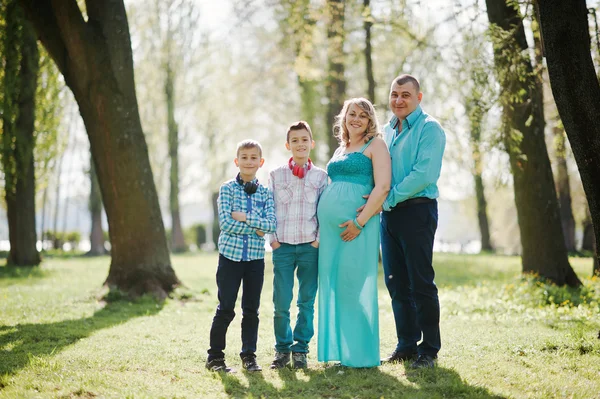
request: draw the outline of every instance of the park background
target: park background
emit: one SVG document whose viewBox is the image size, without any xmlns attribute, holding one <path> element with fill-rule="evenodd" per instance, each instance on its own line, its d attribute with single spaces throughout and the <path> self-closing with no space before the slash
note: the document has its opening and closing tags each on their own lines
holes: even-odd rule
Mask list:
<svg viewBox="0 0 600 399">
<path fill-rule="evenodd" d="M 530 1 L 495 0 L 231 1 L 182 0 L 122 2 L 3 0 L 1 4 L 2 105 L 0 251 L 7 264 L 0 268 L 0 396 L 13 397 L 215 397 L 219 396 L 280 397 L 598 397 L 599 309 L 595 224 L 600 223 L 599 177 L 600 151 L 598 74 L 600 62 L 599 1 L 576 0 L 566 8 Z M 289 159 L 284 147 L 286 126 L 301 118 L 311 123 L 317 144 L 311 158 L 323 168 L 336 145 L 331 133 L 333 118 L 346 98 L 364 96 L 374 101 L 382 125 L 390 118 L 387 99 L 391 78 L 409 72 L 421 80 L 424 109 L 442 122 L 448 138 L 440 182 L 440 222 L 435 245 L 446 352 L 436 371 L 411 375 L 402 365 L 381 367 L 381 371 L 333 370 L 318 364 L 310 373 L 266 373 L 263 379 L 242 374 L 232 379 L 207 375 L 203 368 L 207 331 L 216 303 L 214 281 L 215 195 L 221 182 L 235 176 L 234 149 L 240 140 L 251 137 L 263 143 L 265 165 L 257 175 L 266 184 L 268 171 Z M 260 356 L 264 364 L 270 357 L 270 278 L 267 274 L 263 301 Z M 393 341 L 389 303 L 381 285 L 382 351 L 389 350 Z M 233 327 L 229 356 L 235 354 L 237 326 Z"/>
</svg>

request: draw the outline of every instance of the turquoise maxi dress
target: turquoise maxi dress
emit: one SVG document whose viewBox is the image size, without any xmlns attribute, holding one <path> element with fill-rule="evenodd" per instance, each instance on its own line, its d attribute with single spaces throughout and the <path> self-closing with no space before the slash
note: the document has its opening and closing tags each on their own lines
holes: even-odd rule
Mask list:
<svg viewBox="0 0 600 399">
<path fill-rule="evenodd" d="M 377 287 L 377 271 L 378 273 L 380 219 L 378 215 L 373 216 L 364 227 L 361 233 L 352 241 L 344 242 L 340 236 L 343 230 L 339 225 L 356 217 L 356 209 L 367 203 L 363 196 L 371 193 L 374 186 L 373 169 L 371 161 L 363 152 L 370 142 L 359 151 L 346 154 L 339 152 L 328 162 L 327 169 L 331 182 L 321 196 L 318 207 L 320 238 L 318 266 L 319 270 L 318 361 L 339 361 L 343 366 L 356 367 L 372 367 L 380 365 Z"/>
</svg>

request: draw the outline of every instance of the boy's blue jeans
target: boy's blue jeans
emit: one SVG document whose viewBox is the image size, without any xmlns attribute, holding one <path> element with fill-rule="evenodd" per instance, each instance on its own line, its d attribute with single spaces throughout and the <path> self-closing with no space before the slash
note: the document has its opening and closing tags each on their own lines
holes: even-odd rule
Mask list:
<svg viewBox="0 0 600 399">
<path fill-rule="evenodd" d="M 437 228 L 438 217 L 437 200 L 429 203 L 411 205 L 394 209 L 388 212 L 383 212 L 381 228 L 382 256 L 385 283 L 391 298 L 398 340 L 397 349 L 404 352 L 418 351 L 418 353 L 436 357 L 441 345 L 439 322 L 440 318 L 440 310 L 437 287 L 434 282 L 434 271 L 432 263 L 434 236 Z M 422 337 L 422 341 L 417 347 L 417 343 Z"/>
<path fill-rule="evenodd" d="M 242 350 L 239 356 L 253 355 L 256 351 L 258 333 L 260 297 L 264 279 L 264 259 L 237 262 L 229 259 L 220 254 L 216 277 L 219 303 L 213 321 L 210 333 L 210 348 L 208 352 L 208 361 L 218 358 L 224 358 L 224 350 L 226 346 L 226 335 L 228 327 L 235 315 L 235 305 L 239 289 L 242 284 L 242 321 L 241 325 L 242 331 Z"/>
<path fill-rule="evenodd" d="M 307 353 L 310 340 L 314 334 L 314 304 L 318 286 L 318 250 L 308 243 L 295 245 L 281 243 L 281 247 L 273 251 L 272 257 L 274 266 L 274 288 L 273 292 L 274 312 L 274 330 L 276 341 L 275 348 L 277 352 L 285 353 L 294 352 Z M 290 324 L 290 307 L 293 296 L 294 278 L 294 270 L 297 274 L 299 285 L 297 304 L 299 310 L 293 333 Z"/>
</svg>

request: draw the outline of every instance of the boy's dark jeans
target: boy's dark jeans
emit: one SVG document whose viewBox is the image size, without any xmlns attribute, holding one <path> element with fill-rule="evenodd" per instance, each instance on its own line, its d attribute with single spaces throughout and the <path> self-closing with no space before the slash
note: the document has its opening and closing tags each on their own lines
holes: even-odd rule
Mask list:
<svg viewBox="0 0 600 399">
<path fill-rule="evenodd" d="M 224 350 L 226 346 L 226 335 L 228 327 L 235 315 L 235 305 L 240 286 L 242 283 L 242 347 L 241 356 L 254 355 L 257 343 L 259 319 L 258 312 L 264 277 L 264 259 L 237 262 L 228 259 L 220 254 L 216 277 L 219 303 L 213 321 L 210 333 L 210 348 L 208 352 L 208 361 L 218 358 L 224 358 Z"/>
</svg>

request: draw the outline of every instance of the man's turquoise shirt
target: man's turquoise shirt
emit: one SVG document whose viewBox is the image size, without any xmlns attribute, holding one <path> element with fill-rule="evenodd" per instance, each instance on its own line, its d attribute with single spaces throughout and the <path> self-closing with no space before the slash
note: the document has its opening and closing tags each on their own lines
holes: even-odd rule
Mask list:
<svg viewBox="0 0 600 399">
<path fill-rule="evenodd" d="M 440 174 L 446 139 L 444 131 L 438 121 L 423 111 L 420 105 L 401 123 L 395 115 L 384 128 L 384 138 L 388 146 L 392 160 L 392 178 L 391 189 L 383 205 L 383 209 L 387 211 L 399 203 L 412 198 L 425 197 L 434 199 L 439 196 L 437 184 Z"/>
</svg>

